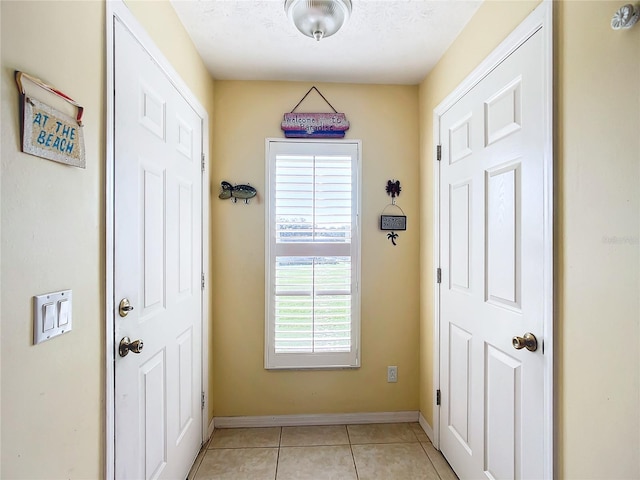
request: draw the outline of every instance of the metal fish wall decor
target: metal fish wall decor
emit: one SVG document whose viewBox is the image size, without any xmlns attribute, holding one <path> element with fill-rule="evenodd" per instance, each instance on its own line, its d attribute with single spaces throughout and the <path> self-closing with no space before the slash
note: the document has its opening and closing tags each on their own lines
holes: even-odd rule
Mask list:
<svg viewBox="0 0 640 480">
<path fill-rule="evenodd" d="M 248 204 L 250 199 L 257 195 L 257 190 L 253 187 L 247 184 L 231 185 L 231 183 L 222 180 L 221 185 L 222 190 L 219 195 L 219 199 L 227 199 L 231 198 L 234 203 L 236 203 L 238 199 L 243 199 L 245 204 Z"/>
</svg>

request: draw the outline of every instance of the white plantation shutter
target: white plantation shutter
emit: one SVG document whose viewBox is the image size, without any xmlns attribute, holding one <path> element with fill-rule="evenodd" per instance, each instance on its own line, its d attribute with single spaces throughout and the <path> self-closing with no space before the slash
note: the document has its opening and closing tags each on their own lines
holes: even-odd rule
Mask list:
<svg viewBox="0 0 640 480">
<path fill-rule="evenodd" d="M 359 247 L 358 217 L 359 199 L 359 142 L 267 140 L 267 280 L 267 311 L 265 368 L 322 368 L 359 366 Z"/>
</svg>

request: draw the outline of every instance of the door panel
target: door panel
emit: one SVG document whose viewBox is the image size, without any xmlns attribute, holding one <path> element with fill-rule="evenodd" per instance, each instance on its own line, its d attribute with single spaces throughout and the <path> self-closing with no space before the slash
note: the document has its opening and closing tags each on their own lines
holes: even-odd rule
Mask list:
<svg viewBox="0 0 640 480">
<path fill-rule="evenodd" d="M 125 336 L 133 340 L 142 339 L 144 346 L 140 352 L 115 357 L 115 436 L 116 478 L 185 478 L 202 443 L 201 376 L 202 312 L 202 295 L 200 285 L 202 248 L 201 215 L 201 185 L 202 121 L 176 89 L 155 62 L 120 22 L 116 22 L 115 39 L 115 131 L 114 162 L 115 218 L 114 279 L 115 305 L 126 296 L 134 308 L 126 317 L 115 316 L 115 345 Z"/>
<path fill-rule="evenodd" d="M 501 89 L 485 101 L 485 113 L 484 117 L 485 123 L 485 146 L 488 146 L 517 131 L 521 128 L 521 78 L 517 78 L 512 82 Z"/>
<path fill-rule="evenodd" d="M 192 374 L 193 370 L 193 329 L 191 327 L 177 338 L 178 352 L 178 380 L 179 402 L 178 406 L 179 418 L 179 423 L 178 444 L 194 420 L 193 401 L 193 396 L 194 390 Z"/>
<path fill-rule="evenodd" d="M 142 182 L 141 191 L 142 199 L 139 217 L 142 230 L 141 235 L 142 239 L 141 272 L 144 312 L 144 316 L 151 315 L 164 308 L 166 304 L 165 291 L 165 265 L 164 261 L 165 241 L 165 227 L 164 206 L 166 199 L 165 184 L 166 186 L 165 171 L 148 161 L 142 161 L 140 166 L 142 171 Z"/>
<path fill-rule="evenodd" d="M 544 364 L 543 351 L 514 350 L 511 338 L 530 332 L 543 340 L 544 266 L 543 184 L 544 106 L 543 100 L 542 35 L 537 32 L 440 117 L 443 159 L 440 170 L 440 242 L 442 265 L 442 281 L 440 292 L 441 371 L 440 448 L 461 478 L 544 478 L 543 450 Z"/>
<path fill-rule="evenodd" d="M 192 208 L 193 202 L 193 187 L 191 183 L 186 181 L 180 181 L 179 184 L 178 208 L 179 216 L 178 224 L 179 230 L 178 258 L 179 262 L 179 276 L 178 293 L 180 297 L 188 298 L 193 295 L 193 242 L 193 228 L 192 224 L 193 214 Z"/>
<path fill-rule="evenodd" d="M 485 243 L 487 247 L 486 257 L 487 261 L 486 272 L 487 300 L 494 303 L 508 305 L 512 307 L 519 307 L 520 291 L 520 226 L 521 220 L 519 207 L 521 202 L 520 195 L 519 162 L 486 172 L 485 199 L 487 219 Z"/>
<path fill-rule="evenodd" d="M 518 463 L 515 456 L 519 454 L 520 430 L 512 427 L 521 423 L 518 417 L 521 411 L 520 401 L 521 381 L 520 363 L 500 350 L 486 344 L 486 390 L 487 396 L 485 418 L 485 461 L 484 470 L 490 478 L 512 478 Z"/>
<path fill-rule="evenodd" d="M 146 478 L 157 478 L 158 474 L 163 470 L 167 462 L 166 451 L 166 420 L 167 416 L 165 399 L 167 394 L 165 380 L 166 373 L 165 364 L 165 352 L 163 350 L 158 352 L 146 362 L 139 367 L 139 412 L 143 412 L 143 418 L 140 419 L 142 424 L 140 431 L 144 434 L 140 441 L 144 448 L 144 454 Z"/>
<path fill-rule="evenodd" d="M 450 343 L 449 354 L 450 358 L 449 393 L 449 416 L 448 427 L 464 448 L 470 451 L 469 441 L 470 403 L 471 355 L 471 335 L 451 322 L 449 339 Z"/>
<path fill-rule="evenodd" d="M 451 288 L 466 290 L 470 289 L 470 266 L 471 226 L 470 222 L 471 206 L 470 202 L 471 198 L 471 182 L 467 181 L 460 184 L 450 185 L 450 214 L 449 218 L 450 230 L 450 276 Z"/>
<path fill-rule="evenodd" d="M 469 113 L 449 128 L 449 164 L 452 164 L 472 154 L 473 152 L 471 148 L 471 126 L 472 114 Z"/>
</svg>

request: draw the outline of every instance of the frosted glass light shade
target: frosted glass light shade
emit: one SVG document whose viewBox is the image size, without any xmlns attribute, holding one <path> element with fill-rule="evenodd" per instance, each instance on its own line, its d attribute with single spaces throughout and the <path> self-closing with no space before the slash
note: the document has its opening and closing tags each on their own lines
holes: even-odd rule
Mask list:
<svg viewBox="0 0 640 480">
<path fill-rule="evenodd" d="M 336 33 L 350 16 L 352 7 L 350 0 L 285 0 L 285 11 L 298 30 L 305 35 L 309 37 L 314 38 L 318 41 L 323 38 L 328 37 Z"/>
</svg>

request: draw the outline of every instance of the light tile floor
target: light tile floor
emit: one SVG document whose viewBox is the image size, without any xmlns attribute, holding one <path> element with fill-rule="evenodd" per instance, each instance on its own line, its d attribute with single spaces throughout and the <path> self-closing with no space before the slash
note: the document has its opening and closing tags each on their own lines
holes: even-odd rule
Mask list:
<svg viewBox="0 0 640 480">
<path fill-rule="evenodd" d="M 210 441 L 200 453 L 189 474 L 188 480 L 400 480 L 458 480 L 456 476 L 444 458 L 432 445 L 419 424 L 415 423 L 252 428 L 216 429 Z"/>
</svg>

